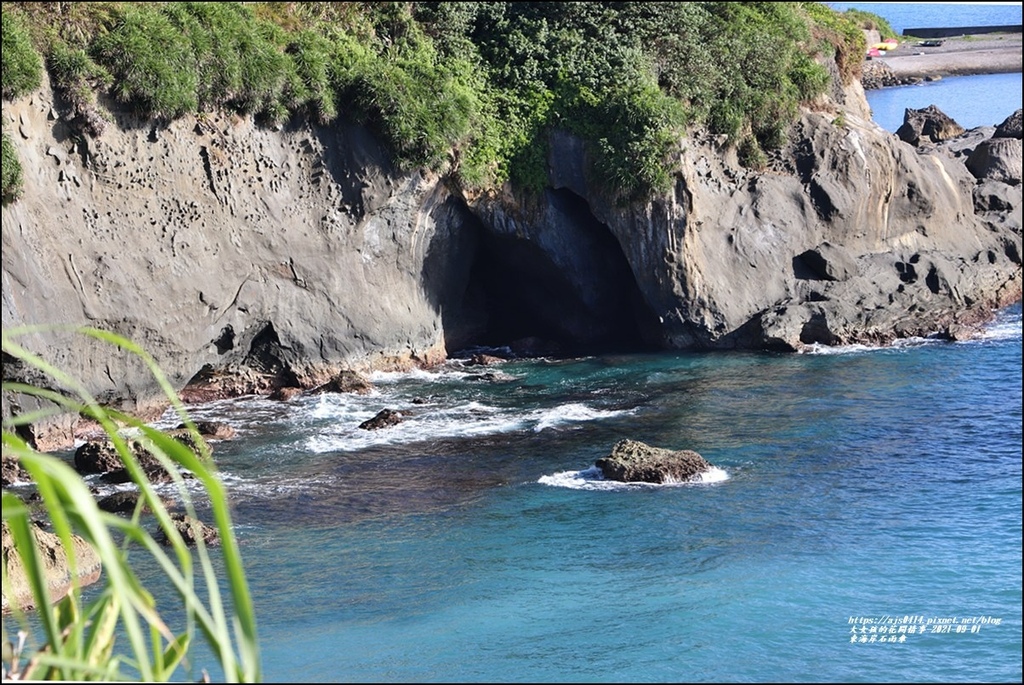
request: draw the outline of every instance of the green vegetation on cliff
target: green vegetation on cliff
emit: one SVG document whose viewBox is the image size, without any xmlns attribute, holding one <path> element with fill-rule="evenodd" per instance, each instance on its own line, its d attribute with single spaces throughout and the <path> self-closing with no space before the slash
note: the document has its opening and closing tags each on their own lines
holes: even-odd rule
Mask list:
<svg viewBox="0 0 1024 685">
<path fill-rule="evenodd" d="M 110 101 L 158 121 L 222 109 L 253 116 L 268 126 L 302 115 L 324 124 L 342 118 L 368 125 L 388 144 L 400 169 L 426 167 L 445 173 L 467 189 L 489 189 L 509 180 L 521 188 L 540 189 L 545 181 L 547 132 L 558 127 L 575 133 L 588 143 L 595 178 L 620 198 L 641 197 L 670 187 L 673 146 L 688 125 L 727 135 L 748 165 L 762 164 L 766 151 L 780 146 L 800 104 L 823 94 L 830 83 L 826 63 L 836 61 L 846 82 L 855 76 L 863 54 L 863 37 L 855 22 L 817 2 L 496 2 L 262 3 L 136 2 L 48 3 L 4 2 L 4 97 L 10 99 L 38 86 L 42 55 L 71 122 L 84 134 L 101 136 L 108 114 L 101 103 Z M 8 150 L 4 147 L 4 193 L 18 182 L 15 173 L 8 177 Z"/>
</svg>

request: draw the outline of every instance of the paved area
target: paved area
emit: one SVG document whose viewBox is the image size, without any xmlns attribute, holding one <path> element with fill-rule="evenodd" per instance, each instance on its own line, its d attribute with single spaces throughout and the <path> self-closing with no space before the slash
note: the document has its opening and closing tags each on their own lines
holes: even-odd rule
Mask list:
<svg viewBox="0 0 1024 685">
<path fill-rule="evenodd" d="M 898 77 L 918 77 L 922 78 L 946 76 L 1022 72 L 1022 33 L 1008 34 L 990 34 L 944 38 L 941 47 L 924 47 L 919 45 L 920 40 L 900 39 L 899 47 L 873 59 L 888 65 Z"/>
</svg>

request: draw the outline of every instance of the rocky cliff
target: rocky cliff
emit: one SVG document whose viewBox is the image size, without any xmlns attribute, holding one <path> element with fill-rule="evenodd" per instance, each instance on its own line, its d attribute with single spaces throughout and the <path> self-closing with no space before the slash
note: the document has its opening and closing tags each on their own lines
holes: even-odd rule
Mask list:
<svg viewBox="0 0 1024 685">
<path fill-rule="evenodd" d="M 967 166 L 967 158 L 994 130 L 968 132 L 961 142 L 910 145 L 871 123 L 862 91 L 853 90 L 802 114 L 791 130 L 790 143 L 761 172 L 744 169 L 724 141 L 695 132 L 681 141 L 673 192 L 644 202 L 625 203 L 589 178 L 586 152 L 579 139 L 552 133 L 548 186 L 539 197 L 506 192 L 473 197 L 451 188 L 445 176 L 396 172 L 378 142 L 362 127 L 300 123 L 278 130 L 260 129 L 251 120 L 212 115 L 156 125 L 121 111 L 99 139 L 77 136 L 46 84 L 37 93 L 3 107 L 24 170 L 25 193 L 2 210 L 4 328 L 25 324 L 83 324 L 124 334 L 148 349 L 178 389 L 197 377 L 234 378 L 236 392 L 264 392 L 283 385 L 313 386 L 342 370 L 434 364 L 466 346 L 529 344 L 526 350 L 574 353 L 618 349 L 798 348 L 806 344 L 875 341 L 932 333 L 957 337 L 994 308 L 1021 298 L 1020 134 L 1006 136 L 1017 160 L 1016 178 L 986 170 L 1006 167 L 1002 161 Z M 150 375 L 134 357 L 60 330 L 36 330 L 18 341 L 76 375 L 102 400 L 144 413 L 160 402 Z M 43 446 L 68 441 L 75 425 L 70 418 L 38 426 L 30 437 Z M 29 398 L 4 394 L 4 416 L 32 409 Z M 31 376 L 5 357 L 4 380 Z"/>
</svg>

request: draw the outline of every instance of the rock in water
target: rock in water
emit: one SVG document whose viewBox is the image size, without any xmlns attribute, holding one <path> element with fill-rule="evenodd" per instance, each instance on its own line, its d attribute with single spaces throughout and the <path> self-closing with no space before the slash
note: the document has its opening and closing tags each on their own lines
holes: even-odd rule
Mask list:
<svg viewBox="0 0 1024 685">
<path fill-rule="evenodd" d="M 59 601 L 72 589 L 74 582 L 71 576 L 72 568 L 67 551 L 58 535 L 33 526 L 32 530 L 40 555 L 47 593 L 52 604 Z M 14 539 L 5 520 L 2 527 L 3 563 L 7 566 L 2 599 L 2 610 L 5 615 L 15 607 L 25 610 L 37 608 L 27 572 L 14 543 Z M 78 583 L 81 588 L 95 582 L 100 578 L 102 568 L 99 555 L 89 543 L 78 535 L 72 535 L 71 540 Z"/>
<path fill-rule="evenodd" d="M 930 105 L 922 109 L 906 108 L 904 116 L 904 123 L 896 132 L 897 136 L 904 141 L 916 146 L 923 142 L 935 143 L 955 138 L 964 133 L 965 129 L 934 105 Z"/>
<path fill-rule="evenodd" d="M 620 441 L 613 447 L 610 455 L 597 460 L 595 464 L 602 472 L 606 479 L 625 482 L 670 483 L 691 481 L 713 466 L 696 452 L 689 450 L 672 450 L 650 446 L 640 441 L 625 439 Z"/>
<path fill-rule="evenodd" d="M 403 414 L 396 410 L 386 408 L 378 412 L 374 417 L 359 424 L 359 428 L 366 430 L 375 430 L 392 426 L 401 422 L 404 418 Z"/>
</svg>

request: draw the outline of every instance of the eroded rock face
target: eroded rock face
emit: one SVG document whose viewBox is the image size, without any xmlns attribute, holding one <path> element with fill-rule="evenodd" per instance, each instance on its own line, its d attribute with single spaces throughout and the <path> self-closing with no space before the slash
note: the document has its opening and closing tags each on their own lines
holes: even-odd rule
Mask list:
<svg viewBox="0 0 1024 685">
<path fill-rule="evenodd" d="M 618 441 L 613 447 L 610 455 L 597 460 L 595 464 L 601 471 L 605 479 L 623 482 L 666 483 L 682 483 L 696 479 L 713 467 L 700 454 L 690 450 L 672 450 L 651 446 L 639 441 L 627 440 Z"/>
<path fill-rule="evenodd" d="M 980 180 L 990 179 L 1010 185 L 1019 185 L 1022 174 L 1022 138 L 1004 137 L 994 137 L 979 144 L 967 159 L 966 164 L 971 173 Z"/>
<path fill-rule="evenodd" d="M 1006 137 L 1020 139 L 1022 138 L 1022 109 L 1018 109 L 997 126 L 993 137 L 997 138 Z"/>
<path fill-rule="evenodd" d="M 73 586 L 67 552 L 58 535 L 33 526 L 33 531 L 40 554 L 46 580 L 46 587 L 51 603 L 58 601 L 66 595 Z M 2 609 L 5 614 L 14 606 L 26 609 L 35 608 L 35 601 L 20 557 L 15 549 L 13 537 L 5 520 L 2 526 L 2 562 L 6 568 L 6 581 L 3 588 Z M 93 548 L 81 537 L 72 535 L 73 553 L 76 565 L 79 585 L 85 586 L 97 581 L 101 574 L 102 569 L 99 557 Z"/>
<path fill-rule="evenodd" d="M 973 138 L 957 148 L 956 126 L 922 123 L 916 148 L 874 125 L 858 86 L 803 113 L 789 131 L 789 144 L 761 171 L 743 168 L 727 140 L 693 131 L 678 143 L 675 185 L 663 196 L 628 203 L 590 177 L 588 152 L 581 140 L 558 130 L 550 135 L 549 186 L 538 196 L 519 196 L 510 188 L 482 196 L 458 194 L 432 173 L 397 173 L 378 142 L 361 126 L 297 124 L 280 131 L 263 130 L 246 119 L 212 117 L 202 125 L 186 117 L 163 128 L 135 121 L 123 111 L 99 138 L 72 139 L 67 123 L 50 117 L 54 102 L 47 87 L 3 108 L 20 123 L 14 142 L 26 176 L 24 196 L 3 208 L 3 317 L 5 325 L 83 322 L 127 336 L 149 352 L 188 401 L 287 389 L 346 391 L 338 372 L 432 366 L 465 345 L 516 345 L 514 353 L 552 355 L 620 349 L 763 348 L 794 350 L 814 343 L 883 342 L 902 335 L 962 333 L 993 308 L 1020 299 L 1019 142 L 1011 116 L 998 138 Z M 35 351 L 61 350 L 62 364 L 102 400 L 143 417 L 160 412 L 166 402 L 144 364 L 97 342 L 51 330 L 18 341 Z M 75 435 L 75 417 L 58 417 L 26 430 L 39 450 L 68 445 Z M 39 400 L 4 393 L 4 416 L 33 411 Z M 34 381 L 31 370 L 4 360 L 4 379 Z M 1018 144 L 1015 159 L 1000 140 Z"/>
</svg>

